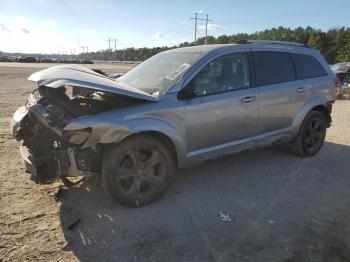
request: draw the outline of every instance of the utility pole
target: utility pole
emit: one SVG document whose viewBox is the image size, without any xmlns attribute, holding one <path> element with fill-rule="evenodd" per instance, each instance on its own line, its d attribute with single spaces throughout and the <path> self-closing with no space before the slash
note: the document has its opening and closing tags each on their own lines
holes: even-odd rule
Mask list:
<svg viewBox="0 0 350 262">
<path fill-rule="evenodd" d="M 195 25 L 194 40 L 194 46 L 196 44 L 196 40 L 198 39 L 196 39 L 197 31 L 197 24 L 198 14 L 196 11 L 195 16 Z"/>
<path fill-rule="evenodd" d="M 71 49 L 70 50 L 71 55 L 74 59 L 75 55 L 75 48 Z"/>
<path fill-rule="evenodd" d="M 195 17 L 193 17 L 189 19 L 195 20 L 195 24 L 194 37 L 194 45 L 196 45 L 197 39 L 197 25 L 198 21 L 204 21 L 206 22 L 205 31 L 205 44 L 207 44 L 207 36 L 208 22 L 213 20 L 209 20 L 209 15 L 207 14 L 203 14 L 196 12 L 195 13 Z M 198 15 L 206 15 L 206 19 L 202 18 L 199 18 Z"/>
<path fill-rule="evenodd" d="M 116 50 L 116 45 L 118 40 L 116 39 L 111 40 L 114 41 L 114 49 L 115 55 L 114 59 L 116 62 L 116 55 L 117 57 Z"/>
<path fill-rule="evenodd" d="M 207 45 L 207 38 L 208 24 L 208 19 L 209 15 L 207 13 L 206 15 L 206 19 L 205 34 L 205 45 Z"/>
<path fill-rule="evenodd" d="M 111 43 L 112 39 L 110 38 L 106 40 L 108 43 L 108 47 L 109 45 L 108 50 L 112 49 L 111 48 Z"/>
<path fill-rule="evenodd" d="M 84 60 L 85 47 L 88 53 L 88 46 L 82 46 L 81 48 L 83 49 L 83 53 L 82 57 Z"/>
<path fill-rule="evenodd" d="M 110 61 L 111 55 L 110 57 L 111 53 L 111 43 L 112 39 L 110 38 L 106 40 L 108 43 L 108 52 L 107 50 L 108 54 L 108 59 L 107 57 L 106 62 L 107 62 L 109 58 Z"/>
</svg>

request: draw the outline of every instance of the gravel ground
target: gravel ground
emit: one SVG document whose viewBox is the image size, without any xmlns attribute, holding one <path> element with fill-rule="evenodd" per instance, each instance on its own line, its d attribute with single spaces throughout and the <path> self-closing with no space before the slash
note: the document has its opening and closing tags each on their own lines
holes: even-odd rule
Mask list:
<svg viewBox="0 0 350 262">
<path fill-rule="evenodd" d="M 2 166 L 0 173 L 0 260 L 23 261 L 77 261 L 257 261 L 350 261 L 350 101 L 337 101 L 334 106 L 333 125 L 328 131 L 325 147 L 315 157 L 305 159 L 289 154 L 278 146 L 239 154 L 207 162 L 200 166 L 178 171 L 170 188 L 160 200 L 143 208 L 126 208 L 113 203 L 105 196 L 96 179 L 88 179 L 75 188 L 62 190 L 60 199 L 56 202 L 53 195 L 61 184 L 38 185 L 30 181 L 21 164 L 17 142 L 8 135 L 9 123 L 14 110 L 23 103 L 34 85 L 25 79 L 44 65 L 12 64 L 0 63 L 0 153 Z M 129 65 L 110 65 L 106 66 L 99 64 L 88 67 L 104 69 L 108 72 L 122 72 L 128 69 Z M 218 215 L 220 211 L 230 214 L 232 222 L 223 222 Z M 68 226 L 79 220 L 73 229 Z"/>
</svg>

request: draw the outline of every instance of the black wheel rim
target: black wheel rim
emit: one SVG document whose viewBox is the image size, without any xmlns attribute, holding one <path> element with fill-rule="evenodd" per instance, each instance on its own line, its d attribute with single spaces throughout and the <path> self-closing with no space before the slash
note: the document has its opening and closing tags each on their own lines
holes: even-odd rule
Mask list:
<svg viewBox="0 0 350 262">
<path fill-rule="evenodd" d="M 137 199 L 147 198 L 160 191 L 165 177 L 165 171 L 163 158 L 159 150 L 155 148 L 148 148 L 146 149 L 138 147 L 134 147 L 126 151 L 119 159 L 116 171 L 115 181 L 118 187 L 125 196 Z"/>
<path fill-rule="evenodd" d="M 304 135 L 304 146 L 305 150 L 309 153 L 312 153 L 316 151 L 321 147 L 325 137 L 325 130 L 326 130 L 324 122 L 320 119 L 316 118 L 314 118 L 307 124 Z"/>
</svg>

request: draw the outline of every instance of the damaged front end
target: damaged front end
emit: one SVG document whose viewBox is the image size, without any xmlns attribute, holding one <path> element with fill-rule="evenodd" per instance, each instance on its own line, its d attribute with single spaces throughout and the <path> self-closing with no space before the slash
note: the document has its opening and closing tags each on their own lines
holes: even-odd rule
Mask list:
<svg viewBox="0 0 350 262">
<path fill-rule="evenodd" d="M 89 102 L 81 96 L 77 96 L 71 100 L 65 93 L 65 88 L 54 89 L 43 86 L 35 90 L 30 96 L 25 106 L 23 106 L 16 111 L 12 120 L 11 127 L 11 133 L 16 139 L 21 141 L 20 151 L 27 170 L 32 174 L 32 179 L 37 182 L 46 183 L 52 182 L 61 177 L 74 176 L 88 176 L 100 173 L 101 154 L 102 146 L 97 146 L 86 149 L 81 149 L 82 143 L 89 137 L 91 130 L 88 128 L 81 130 L 66 132 L 62 130 L 65 126 L 74 119 L 86 115 L 96 114 L 100 111 L 109 110 L 103 106 L 97 106 L 94 98 Z M 95 105 L 90 104 L 93 100 Z"/>
<path fill-rule="evenodd" d="M 63 77 L 64 81 L 60 78 L 54 77 L 54 81 L 59 81 L 63 86 L 55 87 L 50 86 L 52 83 L 46 77 L 44 86 L 38 82 L 39 87 L 31 93 L 25 105 L 19 108 L 14 114 L 11 124 L 11 135 L 21 142 L 20 151 L 25 164 L 26 170 L 32 174 L 31 178 L 35 181 L 41 183 L 48 183 L 53 182 L 60 178 L 64 178 L 74 176 L 87 176 L 96 175 L 101 172 L 101 164 L 103 152 L 105 148 L 104 144 L 97 143 L 88 147 L 84 147 L 84 142 L 88 140 L 92 131 L 92 127 L 86 127 L 80 130 L 64 130 L 64 127 L 76 120 L 95 115 L 104 112 L 137 104 L 146 100 L 120 94 L 117 89 L 114 93 L 110 93 L 110 87 L 105 93 L 102 85 L 96 84 L 97 88 L 93 89 L 93 84 L 80 86 L 70 86 L 77 81 Z M 95 74 L 95 78 L 104 77 Z M 81 78 L 87 72 L 83 72 Z"/>
</svg>

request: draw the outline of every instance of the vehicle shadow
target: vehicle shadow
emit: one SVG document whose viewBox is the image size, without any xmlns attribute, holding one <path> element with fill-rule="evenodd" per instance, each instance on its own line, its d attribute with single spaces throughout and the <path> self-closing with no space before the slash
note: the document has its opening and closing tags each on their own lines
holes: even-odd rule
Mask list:
<svg viewBox="0 0 350 262">
<path fill-rule="evenodd" d="M 65 238 L 68 244 L 66 249 L 72 251 L 79 260 L 84 261 L 331 261 L 349 261 L 350 253 L 350 175 L 349 146 L 327 142 L 322 150 L 313 158 L 301 158 L 288 153 L 279 147 L 274 147 L 238 154 L 207 162 L 200 166 L 179 171 L 172 184 L 164 196 L 154 203 L 141 208 L 126 208 L 114 203 L 108 198 L 100 187 L 97 179 L 86 180 L 78 187 L 65 190 L 60 200 L 62 203 L 60 213 L 61 223 Z M 232 222 L 223 222 L 219 216 L 220 211 L 227 213 L 231 216 Z"/>
</svg>

